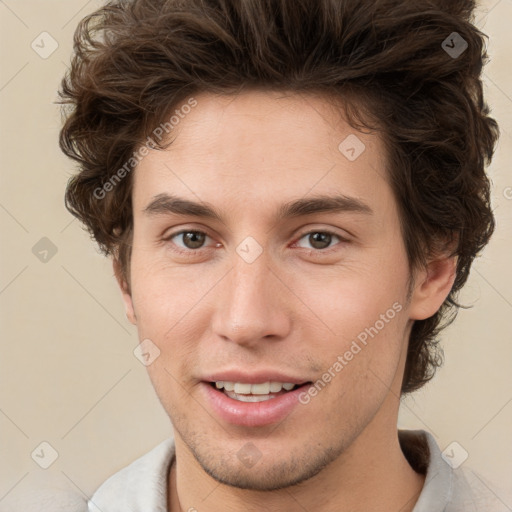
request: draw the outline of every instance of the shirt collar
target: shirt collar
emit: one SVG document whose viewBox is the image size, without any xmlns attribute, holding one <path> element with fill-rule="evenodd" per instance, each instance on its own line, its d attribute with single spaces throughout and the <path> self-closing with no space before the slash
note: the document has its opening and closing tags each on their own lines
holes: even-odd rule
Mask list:
<svg viewBox="0 0 512 512">
<path fill-rule="evenodd" d="M 420 473 L 426 474 L 425 482 L 415 506 L 412 512 L 440 512 L 444 511 L 447 503 L 449 502 L 453 486 L 453 471 L 450 467 L 443 459 L 439 447 L 432 434 L 422 430 L 399 430 L 399 439 L 404 455 L 415 470 Z"/>
</svg>

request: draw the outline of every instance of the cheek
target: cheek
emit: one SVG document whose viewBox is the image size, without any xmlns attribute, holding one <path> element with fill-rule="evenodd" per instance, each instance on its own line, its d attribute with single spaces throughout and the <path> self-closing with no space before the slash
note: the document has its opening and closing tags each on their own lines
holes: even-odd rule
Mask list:
<svg viewBox="0 0 512 512">
<path fill-rule="evenodd" d="M 207 297 L 209 291 L 214 285 L 216 280 L 214 276 L 199 265 L 192 269 L 184 266 L 173 266 L 163 260 L 163 258 L 150 260 L 144 257 L 144 251 L 139 251 L 140 255 L 135 253 L 132 262 L 132 297 L 138 321 L 139 330 L 151 331 L 152 335 L 160 339 L 164 339 L 169 331 L 175 325 L 187 323 L 187 317 L 201 301 Z"/>
<path fill-rule="evenodd" d="M 363 269 L 351 269 L 347 271 L 343 270 L 339 272 L 309 274 L 296 281 L 295 292 L 302 300 L 305 305 L 317 315 L 316 325 L 322 324 L 328 328 L 329 335 L 338 339 L 343 343 L 376 324 L 378 329 L 383 331 L 383 321 L 387 330 L 390 324 L 396 325 L 395 316 L 404 308 L 407 289 L 407 269 L 395 270 L 387 275 L 380 271 L 379 266 L 375 272 L 368 266 Z"/>
<path fill-rule="evenodd" d="M 304 338 L 309 340 L 307 350 L 315 360 L 319 362 L 324 371 L 320 378 L 331 390 L 323 396 L 343 404 L 343 410 L 361 408 L 363 403 L 370 408 L 381 401 L 392 384 L 399 366 L 407 323 L 406 305 L 408 270 L 404 259 L 399 263 L 399 255 L 395 255 L 394 265 L 382 255 L 371 263 L 334 272 L 330 275 L 318 273 L 302 280 L 303 285 L 300 291 L 304 300 L 318 315 L 321 320 L 315 319 L 311 322 L 304 320 L 301 324 L 305 331 Z M 326 336 L 318 336 L 319 325 Z M 369 397 L 373 397 L 373 405 L 368 403 Z"/>
<path fill-rule="evenodd" d="M 160 351 L 159 357 L 146 369 L 160 399 L 169 404 L 181 399 L 187 400 L 188 392 L 185 388 L 188 384 L 187 377 L 196 373 L 200 340 L 205 339 L 205 333 L 210 327 L 211 314 L 215 307 L 215 285 L 223 274 L 198 264 L 194 269 L 176 266 L 172 267 L 168 263 L 143 261 L 134 255 L 132 267 L 132 294 L 135 312 L 137 317 L 137 327 L 140 340 L 148 339 L 155 343 Z"/>
</svg>

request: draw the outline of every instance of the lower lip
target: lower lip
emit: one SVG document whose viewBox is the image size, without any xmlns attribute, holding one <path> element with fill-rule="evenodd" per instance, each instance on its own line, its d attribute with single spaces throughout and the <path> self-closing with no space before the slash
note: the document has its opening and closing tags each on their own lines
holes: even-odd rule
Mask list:
<svg viewBox="0 0 512 512">
<path fill-rule="evenodd" d="M 298 399 L 299 395 L 312 384 L 305 384 L 294 390 L 262 402 L 244 402 L 233 399 L 216 389 L 210 383 L 202 382 L 201 386 L 208 402 L 215 413 L 226 422 L 237 425 L 251 427 L 263 426 L 279 422 L 289 415 L 296 406 L 300 403 Z"/>
</svg>

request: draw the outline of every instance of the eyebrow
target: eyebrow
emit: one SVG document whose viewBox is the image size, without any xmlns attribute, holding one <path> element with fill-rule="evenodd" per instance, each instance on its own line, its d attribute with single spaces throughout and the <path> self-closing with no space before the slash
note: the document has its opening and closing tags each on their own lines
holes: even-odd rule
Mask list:
<svg viewBox="0 0 512 512">
<path fill-rule="evenodd" d="M 372 215 L 373 211 L 369 206 L 357 198 L 343 195 L 330 196 L 326 195 L 320 195 L 291 201 L 280 206 L 277 212 L 277 219 L 281 220 L 322 213 L 334 213 L 349 212 Z M 156 195 L 142 212 L 150 216 L 172 214 L 184 216 L 190 216 L 216 220 L 223 222 L 222 215 L 211 206 L 205 203 L 196 202 L 176 196 L 164 193 Z"/>
</svg>

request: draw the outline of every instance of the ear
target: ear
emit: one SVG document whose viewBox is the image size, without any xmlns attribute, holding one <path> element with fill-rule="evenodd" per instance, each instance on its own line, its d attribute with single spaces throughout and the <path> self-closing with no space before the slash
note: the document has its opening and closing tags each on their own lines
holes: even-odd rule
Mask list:
<svg viewBox="0 0 512 512">
<path fill-rule="evenodd" d="M 126 316 L 133 325 L 137 325 L 137 321 L 133 305 L 133 303 L 129 286 L 123 274 L 119 261 L 115 257 L 113 260 L 113 268 L 115 276 L 121 292 L 123 301 L 124 303 Z"/>
<path fill-rule="evenodd" d="M 445 256 L 438 259 L 433 260 L 428 263 L 427 267 L 418 272 L 415 276 L 415 282 L 410 303 L 409 312 L 411 320 L 424 320 L 434 315 L 439 309 L 451 291 L 456 275 L 457 256 Z"/>
</svg>

